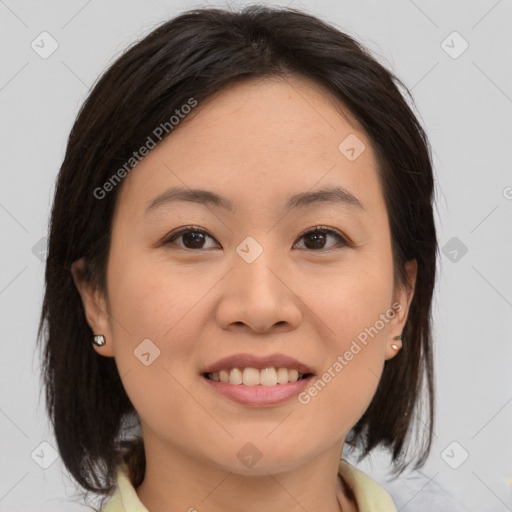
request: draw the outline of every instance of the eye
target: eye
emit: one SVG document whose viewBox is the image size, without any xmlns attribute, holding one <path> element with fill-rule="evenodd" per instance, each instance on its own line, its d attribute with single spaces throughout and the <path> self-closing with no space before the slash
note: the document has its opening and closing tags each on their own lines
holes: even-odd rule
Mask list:
<svg viewBox="0 0 512 512">
<path fill-rule="evenodd" d="M 182 238 L 185 249 L 204 249 L 206 237 L 215 240 L 204 230 L 196 226 L 185 226 L 170 233 L 163 243 L 166 245 L 172 243 L 177 239 Z"/>
<path fill-rule="evenodd" d="M 325 248 L 323 246 L 326 242 L 329 236 L 336 238 L 340 241 L 343 246 L 350 246 L 349 242 L 335 229 L 324 226 L 316 226 L 315 228 L 307 230 L 306 232 L 301 235 L 301 239 L 309 240 L 310 242 L 306 244 L 306 248 L 318 251 L 319 250 L 330 250 L 333 246 Z"/>
<path fill-rule="evenodd" d="M 204 230 L 196 226 L 185 226 L 175 230 L 169 234 L 164 241 L 162 245 L 174 244 L 177 240 L 182 239 L 182 244 L 178 244 L 183 248 L 192 250 L 201 249 L 206 249 L 205 244 L 208 238 L 215 241 L 215 239 Z M 344 246 L 349 246 L 350 244 L 337 230 L 324 226 L 317 226 L 308 230 L 301 235 L 300 239 L 310 240 L 305 244 L 305 248 L 318 252 L 318 250 L 330 250 L 333 246 L 324 248 L 329 236 L 336 239 Z"/>
</svg>

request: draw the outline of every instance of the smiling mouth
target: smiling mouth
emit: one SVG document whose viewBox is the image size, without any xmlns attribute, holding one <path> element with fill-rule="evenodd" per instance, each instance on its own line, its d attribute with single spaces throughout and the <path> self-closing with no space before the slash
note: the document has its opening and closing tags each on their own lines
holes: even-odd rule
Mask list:
<svg viewBox="0 0 512 512">
<path fill-rule="evenodd" d="M 292 369 L 281 367 L 270 367 L 262 369 L 258 369 L 251 367 L 240 368 L 240 367 L 231 368 L 209 373 L 201 374 L 206 378 L 213 381 L 226 383 L 235 385 L 256 386 L 269 386 L 282 385 L 299 381 L 307 378 L 313 375 L 312 373 L 301 373 L 296 369 Z"/>
</svg>

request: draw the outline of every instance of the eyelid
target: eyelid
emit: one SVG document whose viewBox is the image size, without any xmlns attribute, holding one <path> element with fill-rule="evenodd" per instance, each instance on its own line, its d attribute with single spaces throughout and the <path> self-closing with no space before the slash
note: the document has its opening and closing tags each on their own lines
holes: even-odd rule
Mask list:
<svg viewBox="0 0 512 512">
<path fill-rule="evenodd" d="M 194 225 L 188 225 L 177 228 L 166 235 L 165 236 L 162 242 L 163 245 L 170 243 L 172 239 L 177 237 L 183 233 L 191 231 L 199 232 L 208 236 L 214 240 L 215 239 L 209 232 L 202 228 L 198 226 Z"/>
<path fill-rule="evenodd" d="M 344 235 L 339 230 L 335 228 L 323 225 L 319 225 L 308 228 L 299 235 L 297 240 L 299 240 L 303 237 L 312 233 L 319 232 L 327 232 L 330 234 L 336 235 L 340 240 L 343 246 L 353 247 L 353 243 Z M 206 230 L 196 225 L 187 225 L 175 229 L 166 235 L 161 243 L 164 245 L 171 243 L 172 239 L 179 237 L 183 233 L 193 231 L 201 233 L 209 237 L 218 243 L 214 237 Z M 311 250 L 307 251 L 312 252 L 324 253 L 336 250 L 336 246 L 327 249 Z M 193 252 L 202 252 L 199 250 L 189 250 Z M 295 246 L 297 242 L 293 245 Z"/>
<path fill-rule="evenodd" d="M 306 230 L 299 235 L 299 239 L 305 235 L 310 234 L 316 232 L 321 232 L 325 231 L 338 236 L 348 245 L 351 243 L 345 235 L 337 229 L 329 226 L 321 225 L 317 225 Z"/>
</svg>

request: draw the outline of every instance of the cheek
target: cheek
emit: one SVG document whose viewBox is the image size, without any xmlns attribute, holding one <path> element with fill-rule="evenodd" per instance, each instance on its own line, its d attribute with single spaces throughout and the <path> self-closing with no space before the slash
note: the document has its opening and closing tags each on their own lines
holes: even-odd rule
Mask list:
<svg viewBox="0 0 512 512">
<path fill-rule="evenodd" d="M 330 340 L 331 347 L 339 351 L 349 350 L 352 340 L 360 339 L 361 343 L 365 341 L 365 334 L 368 339 L 383 339 L 387 331 L 388 323 L 381 320 L 381 316 L 388 312 L 392 302 L 393 283 L 391 262 L 373 260 L 360 258 L 357 263 L 347 265 L 319 279 L 318 276 L 304 284 L 303 292 L 306 304 L 311 304 L 311 309 L 315 312 L 322 327 L 327 340 Z M 371 328 L 377 326 L 378 334 Z M 372 332 L 372 336 L 368 335 L 368 330 Z"/>
<path fill-rule="evenodd" d="M 176 273 L 166 272 L 164 268 L 158 268 L 149 261 L 145 261 L 143 255 L 125 253 L 122 258 L 114 258 L 110 272 L 109 292 L 111 299 L 111 312 L 114 322 L 118 320 L 133 337 L 142 339 L 147 338 L 154 339 L 155 343 L 163 339 L 164 335 L 179 325 L 179 319 L 184 316 L 191 307 L 192 298 Z"/>
<path fill-rule="evenodd" d="M 196 349 L 201 321 L 194 316 L 198 310 L 193 308 L 204 294 L 204 290 L 195 286 L 185 287 L 186 282 L 178 271 L 170 272 L 153 264 L 146 264 L 143 257 L 126 253 L 112 265 L 109 286 L 112 331 L 115 347 L 116 360 L 121 375 L 129 370 L 138 373 L 149 383 L 155 372 L 145 372 L 147 362 L 147 368 L 159 368 L 164 369 L 177 376 L 189 371 L 194 360 L 191 356 Z"/>
<path fill-rule="evenodd" d="M 191 372 L 196 371 L 193 356 L 199 336 L 196 331 L 201 322 L 193 317 L 193 307 L 202 295 L 201 291 L 183 289 L 183 282 L 179 283 L 179 276 L 175 273 L 166 275 L 153 265 L 144 266 L 143 258 L 131 257 L 126 253 L 126 259 L 117 259 L 117 266 L 113 266 L 109 286 L 111 302 L 112 330 L 115 348 L 115 360 L 126 392 L 141 419 L 154 426 L 168 427 L 169 418 L 186 417 L 193 402 L 186 391 Z"/>
<path fill-rule="evenodd" d="M 393 285 L 391 259 L 384 258 L 380 260 L 360 257 L 343 271 L 337 272 L 316 282 L 315 289 L 310 282 L 303 293 L 309 297 L 311 309 L 318 314 L 323 334 L 323 343 L 322 372 L 306 391 L 302 401 L 305 407 L 310 407 L 313 414 L 323 417 L 334 425 L 343 425 L 344 430 L 350 429 L 365 411 L 373 397 L 378 385 L 385 361 L 384 356 L 389 330 L 389 321 L 394 315 L 391 305 Z M 317 290 L 312 293 L 305 291 L 309 288 Z"/>
<path fill-rule="evenodd" d="M 300 402 L 305 409 L 304 413 L 319 418 L 326 424 L 333 427 L 326 430 L 325 434 L 333 436 L 333 440 L 339 432 L 348 432 L 360 418 L 369 405 L 376 391 L 383 370 L 385 345 L 388 334 L 388 324 L 379 316 L 389 310 L 389 296 L 392 283 L 384 279 L 373 278 L 361 279 L 355 276 L 349 278 L 345 277 L 324 288 L 324 293 L 318 296 L 315 306 L 322 314 L 323 332 L 322 369 L 300 398 Z"/>
<path fill-rule="evenodd" d="M 331 442 L 335 442 L 339 434 L 346 434 L 357 422 L 365 412 L 374 396 L 378 385 L 383 363 L 381 359 L 372 365 L 364 365 L 361 360 L 354 359 L 337 372 L 333 368 L 330 373 L 326 372 L 310 385 L 300 397 L 300 401 L 303 412 L 305 418 L 315 418 L 316 423 L 325 425 L 323 434 L 326 442 L 329 437 Z"/>
</svg>

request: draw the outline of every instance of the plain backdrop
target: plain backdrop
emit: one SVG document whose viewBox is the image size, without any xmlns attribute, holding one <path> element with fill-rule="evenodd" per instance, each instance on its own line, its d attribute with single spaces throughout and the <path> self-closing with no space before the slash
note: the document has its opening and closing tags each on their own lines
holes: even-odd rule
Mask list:
<svg viewBox="0 0 512 512">
<path fill-rule="evenodd" d="M 512 510 L 512 269 L 512 57 L 512 3 L 508 0 L 429 2 L 421 0 L 345 1 L 277 2 L 273 5 L 291 5 L 323 18 L 357 38 L 377 55 L 380 61 L 398 75 L 413 93 L 420 118 L 433 145 L 436 183 L 436 218 L 441 253 L 434 305 L 434 328 L 438 416 L 435 428 L 435 442 L 429 460 L 421 470 L 393 482 L 386 482 L 387 461 L 378 453 L 359 466 L 389 489 L 401 511 L 454 510 L 504 512 Z M 167 19 L 189 8 L 205 6 L 226 7 L 227 3 L 202 2 L 54 0 L 44 2 L 0 0 L 1 67 L 0 86 L 1 169 L 0 194 L 1 251 L 0 276 L 1 353 L 0 388 L 0 512 L 89 510 L 72 502 L 78 492 L 55 451 L 56 444 L 45 413 L 35 341 L 43 292 L 45 238 L 56 178 L 72 123 L 93 82 L 130 43 Z"/>
</svg>

